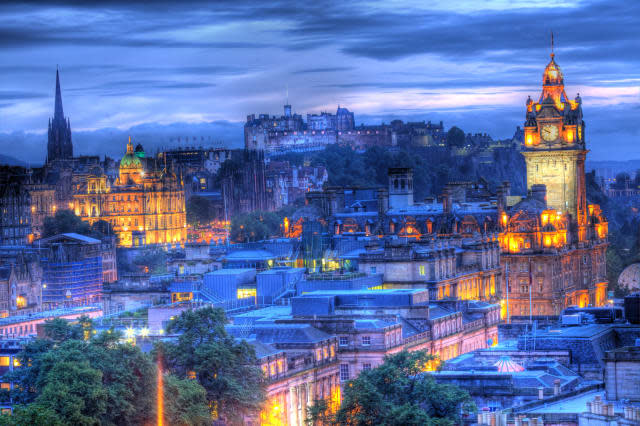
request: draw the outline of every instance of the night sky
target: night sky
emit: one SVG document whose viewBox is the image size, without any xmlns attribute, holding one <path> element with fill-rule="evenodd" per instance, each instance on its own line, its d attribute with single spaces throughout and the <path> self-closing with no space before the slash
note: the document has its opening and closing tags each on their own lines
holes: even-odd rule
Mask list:
<svg viewBox="0 0 640 426">
<path fill-rule="evenodd" d="M 292 2 L 236 0 L 208 2 L 155 3 L 113 0 L 98 6 L 85 6 L 83 1 L 32 2 L 25 4 L 3 2 L 0 6 L 0 133 L 43 132 L 52 113 L 56 63 L 60 68 L 65 112 L 75 132 L 107 128 L 125 129 L 145 123 L 243 122 L 249 113 L 281 114 L 288 86 L 289 100 L 297 113 L 334 111 L 339 104 L 355 112 L 357 123 L 373 124 L 394 119 L 445 121 L 445 127 L 457 125 L 468 132 L 487 132 L 496 138 L 510 137 L 523 120 L 527 95 L 540 96 L 542 72 L 550 56 L 550 30 L 555 31 L 556 59 L 564 74 L 567 94 L 572 99 L 578 91 L 582 97 L 591 159 L 620 159 L 640 158 L 638 142 L 640 115 L 640 2 L 636 1 L 398 1 L 322 1 Z M 26 152 L 14 153 L 10 135 L 0 135 L 0 152 L 26 159 L 43 159 L 45 147 L 29 146 Z M 87 143 L 75 149 L 79 154 L 110 152 L 108 148 Z M 237 146 L 243 135 L 239 124 L 232 144 Z"/>
</svg>

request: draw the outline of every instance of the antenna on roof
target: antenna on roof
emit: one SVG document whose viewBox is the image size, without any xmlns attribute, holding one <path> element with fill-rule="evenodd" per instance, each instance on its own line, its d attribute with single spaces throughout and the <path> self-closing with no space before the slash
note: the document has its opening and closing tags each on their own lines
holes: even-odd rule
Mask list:
<svg viewBox="0 0 640 426">
<path fill-rule="evenodd" d="M 289 105 L 289 95 L 288 82 L 286 85 L 286 105 Z"/>
</svg>

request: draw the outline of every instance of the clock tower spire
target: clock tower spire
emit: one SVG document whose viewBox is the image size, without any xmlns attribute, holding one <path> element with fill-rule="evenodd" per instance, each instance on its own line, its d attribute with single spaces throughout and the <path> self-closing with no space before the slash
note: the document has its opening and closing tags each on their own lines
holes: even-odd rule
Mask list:
<svg viewBox="0 0 640 426">
<path fill-rule="evenodd" d="M 563 213 L 569 213 L 578 226 L 578 237 L 581 241 L 586 235 L 587 211 L 586 198 L 585 167 L 586 151 L 581 99 L 579 95 L 571 101 L 565 93 L 563 73 L 555 60 L 553 33 L 551 33 L 551 49 L 550 60 L 543 73 L 541 94 L 536 103 L 529 97 L 526 103 L 526 115 L 524 127 L 524 154 L 527 168 L 527 186 L 530 191 L 533 185 L 544 184 L 547 190 L 547 206 Z"/>
</svg>

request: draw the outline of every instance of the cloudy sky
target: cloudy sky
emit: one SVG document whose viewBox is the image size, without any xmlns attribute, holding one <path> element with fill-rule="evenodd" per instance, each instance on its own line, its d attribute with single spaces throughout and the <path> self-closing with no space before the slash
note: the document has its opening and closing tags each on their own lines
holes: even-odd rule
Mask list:
<svg viewBox="0 0 640 426">
<path fill-rule="evenodd" d="M 339 103 L 355 112 L 357 122 L 374 123 L 395 118 L 445 121 L 445 126 L 457 125 L 468 132 L 488 132 L 497 138 L 510 136 L 523 121 L 526 95 L 539 95 L 541 75 L 549 57 L 549 32 L 555 32 L 556 58 L 564 73 L 568 96 L 582 95 L 591 159 L 639 159 L 640 85 L 640 1 L 604 0 L 583 1 L 525 0 L 326 1 L 318 0 L 303 2 L 235 0 L 164 2 L 110 0 L 89 7 L 81 0 L 20 3 L 4 2 L 0 6 L 0 134 L 0 152 L 34 160 L 44 157 L 44 146 L 29 146 L 27 152 L 15 153 L 10 139 L 20 132 L 43 132 L 53 111 L 55 68 L 60 67 L 65 112 L 75 134 L 106 128 L 126 129 L 143 124 L 242 122 L 249 113 L 281 113 L 288 88 L 290 102 L 298 113 L 334 110 Z M 109 147 L 76 140 L 76 153 L 109 153 Z M 237 135 L 219 134 L 235 145 L 242 139 L 241 126 L 236 124 Z"/>
</svg>

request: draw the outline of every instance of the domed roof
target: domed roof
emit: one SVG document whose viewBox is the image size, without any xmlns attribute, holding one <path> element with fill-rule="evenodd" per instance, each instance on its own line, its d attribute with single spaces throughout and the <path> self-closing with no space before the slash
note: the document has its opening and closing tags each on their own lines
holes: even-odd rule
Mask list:
<svg viewBox="0 0 640 426">
<path fill-rule="evenodd" d="M 133 146 L 131 142 L 131 138 L 129 136 L 129 141 L 127 145 L 127 151 L 125 155 L 121 160 L 120 165 L 120 169 L 143 169 L 142 163 L 139 157 L 134 152 Z"/>
<path fill-rule="evenodd" d="M 631 291 L 635 291 L 640 289 L 640 263 L 635 263 L 628 266 L 623 270 L 618 279 L 618 283 L 620 287 L 626 288 Z"/>
</svg>

